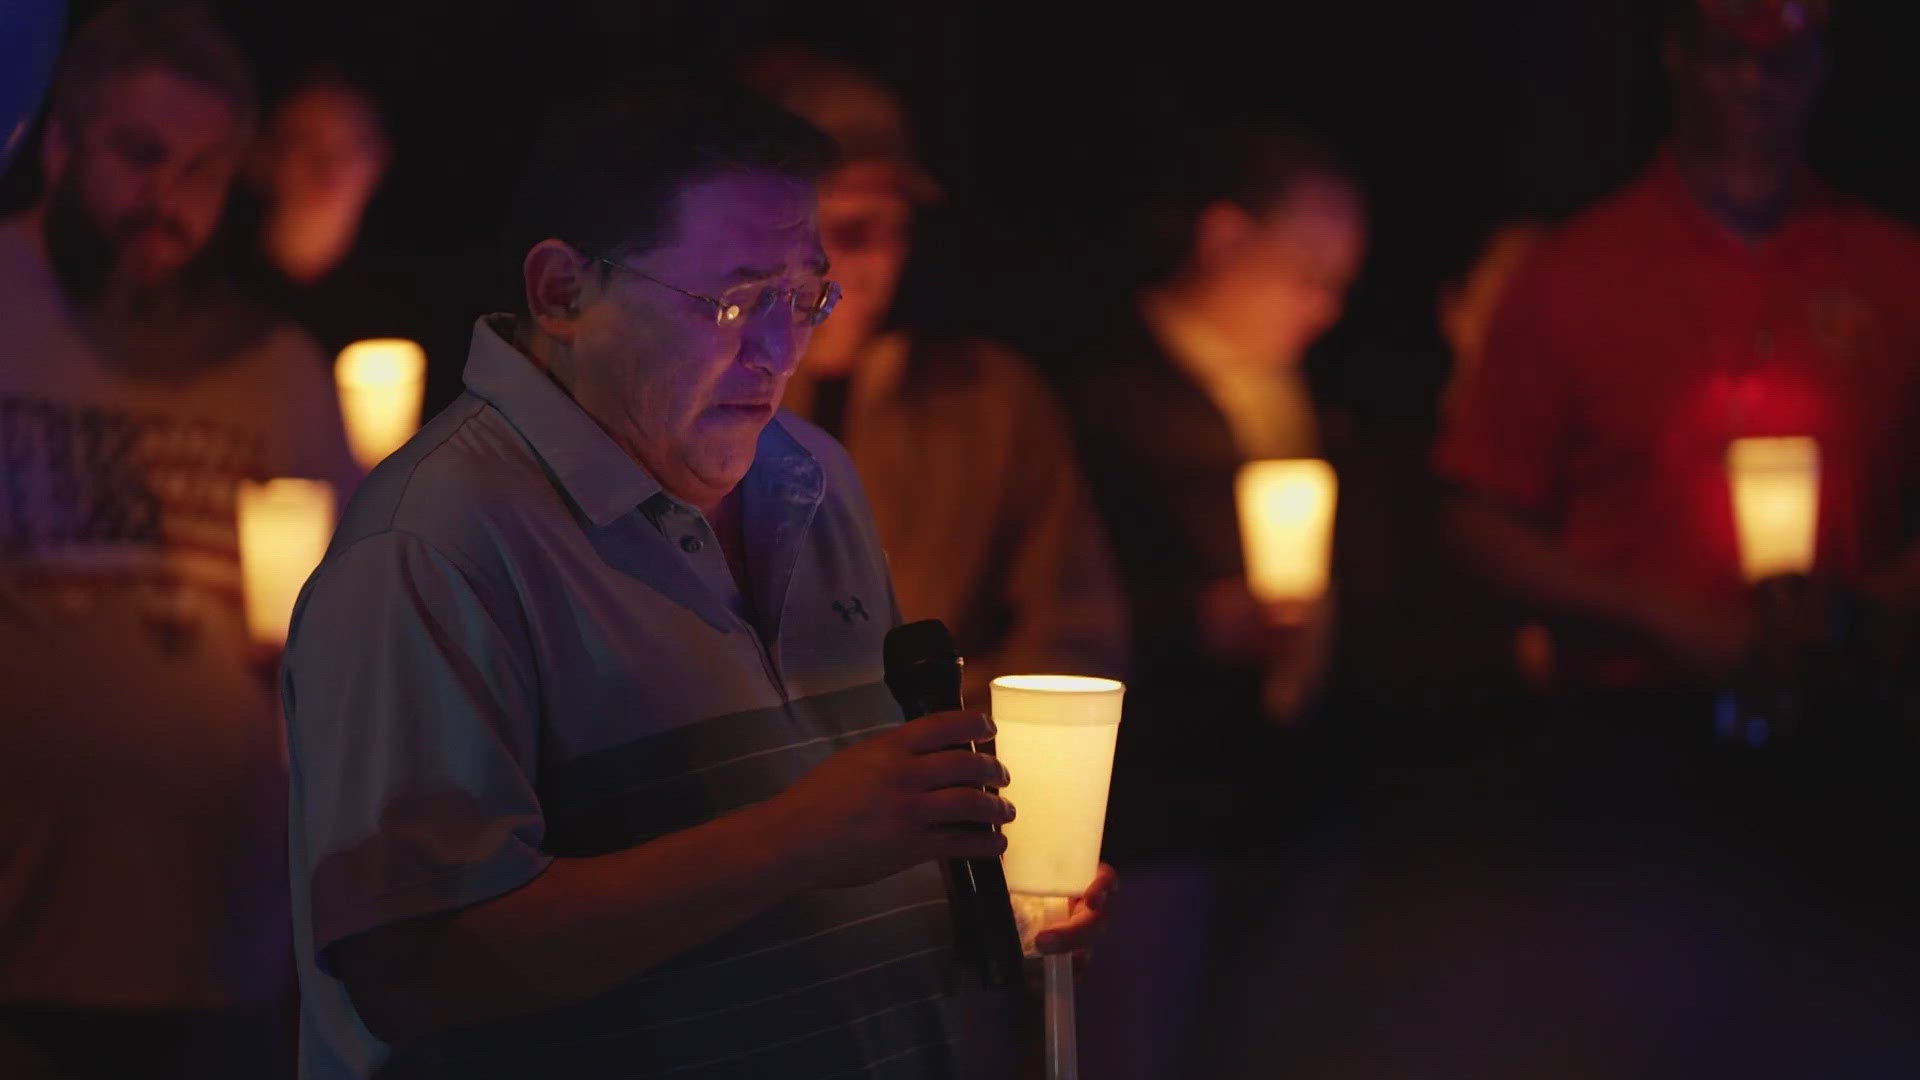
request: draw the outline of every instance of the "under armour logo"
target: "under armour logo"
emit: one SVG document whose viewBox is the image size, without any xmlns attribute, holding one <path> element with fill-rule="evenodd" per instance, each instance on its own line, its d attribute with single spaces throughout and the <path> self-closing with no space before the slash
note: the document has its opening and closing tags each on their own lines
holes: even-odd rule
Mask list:
<svg viewBox="0 0 1920 1080">
<path fill-rule="evenodd" d="M 848 602 L 834 601 L 831 606 L 842 618 L 845 623 L 852 624 L 857 616 L 861 621 L 870 621 L 870 616 L 859 597 L 850 595 Z"/>
</svg>

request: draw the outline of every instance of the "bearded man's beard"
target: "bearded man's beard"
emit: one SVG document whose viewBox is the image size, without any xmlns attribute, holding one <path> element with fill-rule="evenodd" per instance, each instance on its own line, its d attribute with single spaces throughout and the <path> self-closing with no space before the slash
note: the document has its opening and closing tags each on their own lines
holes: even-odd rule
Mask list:
<svg viewBox="0 0 1920 1080">
<path fill-rule="evenodd" d="M 79 176 L 72 173 L 50 193 L 43 218 L 50 269 L 63 295 L 112 360 L 132 370 L 149 375 L 187 374 L 221 362 L 265 334 L 271 325 L 267 313 L 243 301 L 220 268 L 220 260 L 209 244 L 165 280 L 132 283 L 118 276 L 119 251 L 126 238 L 154 228 L 170 230 L 185 238 L 184 227 L 153 212 L 138 213 L 103 227 L 87 209 Z"/>
</svg>

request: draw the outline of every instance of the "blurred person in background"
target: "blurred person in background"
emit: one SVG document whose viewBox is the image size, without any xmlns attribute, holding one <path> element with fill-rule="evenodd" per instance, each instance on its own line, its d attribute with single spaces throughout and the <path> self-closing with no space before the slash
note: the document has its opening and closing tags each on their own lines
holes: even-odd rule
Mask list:
<svg viewBox="0 0 1920 1080">
<path fill-rule="evenodd" d="M 1117 311 L 1082 318 L 1089 333 L 1065 377 L 1065 393 L 1095 497 L 1116 550 L 1135 635 L 1106 835 L 1109 860 L 1128 869 L 1126 896 L 1115 904 L 1114 926 L 1087 988 L 1089 1074 L 1116 1077 L 1179 1076 L 1180 1056 L 1207 962 L 1218 860 L 1256 849 L 1279 833 L 1299 786 L 1275 770 L 1280 729 L 1299 721 L 1325 660 L 1329 602 L 1305 611 L 1273 611 L 1249 593 L 1233 488 L 1239 466 L 1254 459 L 1318 456 L 1318 423 L 1301 366 L 1310 345 L 1336 322 L 1365 250 L 1367 231 L 1362 195 L 1330 152 L 1307 134 L 1284 124 L 1242 124 L 1208 132 L 1183 154 L 1159 228 L 1164 273 Z"/>
<path fill-rule="evenodd" d="M 337 65 L 322 62 L 303 67 L 270 113 L 244 169 L 222 241 L 235 266 L 265 306 L 278 311 L 313 334 L 330 359 L 352 341 L 376 337 L 422 335 L 421 300 L 447 288 L 416 258 L 381 245 L 368 225 L 368 209 L 382 189 L 394 152 L 380 104 L 367 84 Z"/>
<path fill-rule="evenodd" d="M 1677 107 L 1668 143 L 1643 175 L 1542 242 L 1515 277 L 1488 337 L 1480 367 L 1460 381 L 1438 465 L 1457 486 L 1456 524 L 1490 571 L 1552 620 L 1566 685 L 1597 689 L 1681 690 L 1722 686 L 1753 654 L 1767 628 L 1741 573 L 1726 473 L 1727 444 L 1746 436 L 1813 435 L 1822 454 L 1817 573 L 1893 595 L 1916 563 L 1899 530 L 1920 329 L 1910 299 L 1920 288 L 1920 244 L 1908 229 L 1828 189 L 1802 163 L 1805 126 L 1826 71 L 1825 4 L 1808 0 L 1676 2 L 1664 53 Z"/>
<path fill-rule="evenodd" d="M 0 1073 L 10 1077 L 266 1077 L 286 1066 L 283 1009 L 291 978 L 285 843 L 286 760 L 280 728 L 243 621 L 235 516 L 236 483 L 290 474 L 348 484 L 354 476 L 330 382 L 310 340 L 249 304 L 205 255 L 248 141 L 256 104 L 247 62 L 201 6 L 135 1 L 106 8 L 70 43 L 51 96 L 40 160 L 45 193 L 26 213 L 0 223 L 0 606 L 0 673 L 6 720 L 0 746 Z"/>
<path fill-rule="evenodd" d="M 1446 491 L 1432 469 L 1432 452 L 1448 387 L 1473 368 L 1500 292 L 1536 229 L 1521 224 L 1432 247 L 1439 288 L 1430 304 L 1404 312 L 1379 301 L 1390 291 L 1362 292 L 1350 317 L 1315 348 L 1311 365 L 1324 454 L 1340 475 L 1332 574 L 1339 584 L 1333 649 L 1316 715 L 1328 746 L 1347 767 L 1337 784 L 1366 783 L 1374 769 L 1470 758 L 1506 736 L 1510 723 L 1535 713 L 1516 674 L 1513 605 L 1467 564 L 1444 530 Z"/>
<path fill-rule="evenodd" d="M 1126 616 L 1109 549 L 1086 488 L 1066 421 L 1050 391 L 1026 360 L 991 341 L 924 334 L 889 318 L 911 247 L 915 209 L 940 197 L 940 187 L 915 159 L 903 103 L 871 76 L 821 56 L 785 49 L 767 53 L 752 65 L 749 81 L 835 138 L 842 160 L 821 182 L 821 240 L 845 292 L 833 318 L 817 330 L 785 396 L 787 407 L 819 424 L 845 444 L 868 491 L 904 618 L 945 621 L 966 661 L 964 693 L 974 707 L 987 707 L 989 681 L 1002 674 L 1056 672 L 1122 677 L 1126 658 Z"/>
<path fill-rule="evenodd" d="M 1496 226 L 1485 238 L 1464 271 L 1444 282 L 1435 308 L 1438 322 L 1452 361 L 1437 411 L 1442 419 L 1453 412 L 1482 363 L 1492 322 L 1515 275 L 1551 230 L 1542 222 L 1516 219 Z M 1427 516 L 1420 523 L 1446 562 L 1436 586 L 1447 591 L 1453 612 L 1451 632 L 1457 635 L 1467 620 L 1477 621 L 1482 628 L 1495 628 L 1508 646 L 1509 670 L 1532 692 L 1551 684 L 1553 663 L 1551 633 L 1538 621 L 1514 621 L 1511 600 L 1479 573 L 1473 559 L 1452 542 L 1446 526 L 1448 496 L 1446 485 L 1436 482 L 1431 466 L 1434 431 L 1429 431 L 1422 462 L 1428 483 Z"/>
<path fill-rule="evenodd" d="M 1803 164 L 1807 122 L 1827 72 L 1826 4 L 1817 0 L 1675 0 L 1663 48 L 1676 108 L 1666 144 L 1643 175 L 1543 240 L 1515 276 L 1490 330 L 1481 364 L 1460 381 L 1436 465 L 1455 488 L 1452 525 L 1469 552 L 1548 627 L 1566 779 L 1546 786 L 1571 821 L 1663 838 L 1741 805 L 1794 816 L 1817 801 L 1803 779 L 1753 801 L 1719 788 L 1734 760 L 1709 753 L 1714 738 L 1760 741 L 1789 713 L 1747 713 L 1755 692 L 1802 694 L 1800 747 L 1838 749 L 1882 720 L 1865 671 L 1854 661 L 1862 598 L 1881 613 L 1911 608 L 1919 563 L 1908 526 L 1920 336 L 1920 243 L 1909 229 L 1827 187 Z M 1749 585 L 1743 578 L 1726 461 L 1735 438 L 1811 435 L 1820 450 L 1818 533 L 1812 574 Z M 1729 827 L 1756 838 L 1774 833 L 1740 812 Z M 1827 789 L 1866 792 L 1876 786 L 1836 772 Z"/>
<path fill-rule="evenodd" d="M 1444 284 L 1436 308 L 1439 325 L 1453 361 L 1443 396 L 1442 413 L 1449 412 L 1483 359 L 1493 319 L 1514 277 L 1529 256 L 1550 231 L 1545 225 L 1530 221 L 1513 221 L 1498 226 L 1487 236 L 1467 269 Z"/>
<path fill-rule="evenodd" d="M 366 208 L 380 185 L 392 153 L 378 104 L 369 92 L 337 72 L 319 68 L 298 84 L 281 103 L 262 134 L 252 165 L 252 180 L 265 195 L 267 206 L 260 239 L 270 260 L 289 281 L 310 287 L 336 270 L 355 247 Z"/>
</svg>

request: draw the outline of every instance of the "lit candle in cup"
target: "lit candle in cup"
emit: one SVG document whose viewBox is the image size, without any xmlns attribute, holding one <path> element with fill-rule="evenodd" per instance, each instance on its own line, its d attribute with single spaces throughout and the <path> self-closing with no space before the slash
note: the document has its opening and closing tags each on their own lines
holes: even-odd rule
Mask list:
<svg viewBox="0 0 1920 1080">
<path fill-rule="evenodd" d="M 1082 895 L 1097 873 L 1124 684 L 1110 679 L 1056 675 L 1019 675 L 996 678 L 990 688 L 996 735 L 993 751 L 1010 773 L 1009 796 L 1019 809 L 1017 818 L 1001 827 L 1008 843 L 1002 864 L 1016 912 L 1023 917 L 1023 938 L 1067 918 L 1070 899 Z M 1071 957 L 1051 954 L 1044 960 L 1048 1074 L 1054 1080 L 1070 1080 L 1077 1076 Z"/>
<path fill-rule="evenodd" d="M 1124 684 L 1106 679 L 1052 674 L 998 677 L 990 684 L 993 716 L 996 727 L 995 753 L 1017 784 L 1018 818 L 1002 827 L 1009 845 L 1003 860 L 1010 892 L 1075 898 L 1092 881 L 1097 868 Z"/>
<path fill-rule="evenodd" d="M 1736 438 L 1728 448 L 1727 463 L 1743 576 L 1750 583 L 1781 575 L 1808 573 L 1812 568 L 1816 551 L 1820 461 L 1818 443 L 1811 437 Z"/>
<path fill-rule="evenodd" d="M 331 486 L 324 481 L 278 478 L 261 483 L 241 481 L 237 494 L 238 533 L 248 632 L 257 643 L 278 647 L 285 644 L 292 611 L 301 588 L 324 555 L 333 530 L 334 498 Z"/>
<path fill-rule="evenodd" d="M 424 391 L 425 354 L 414 341 L 388 338 L 358 341 L 343 349 L 335 364 L 336 385 L 353 455 L 363 469 L 370 469 L 404 443 L 418 427 Z"/>
<path fill-rule="evenodd" d="M 1253 461 L 1241 467 L 1235 485 L 1249 588 L 1258 599 L 1272 603 L 1296 603 L 1316 601 L 1325 594 L 1328 581 L 1332 530 L 1337 492 L 1336 476 L 1327 462 L 1315 458 Z"/>
</svg>

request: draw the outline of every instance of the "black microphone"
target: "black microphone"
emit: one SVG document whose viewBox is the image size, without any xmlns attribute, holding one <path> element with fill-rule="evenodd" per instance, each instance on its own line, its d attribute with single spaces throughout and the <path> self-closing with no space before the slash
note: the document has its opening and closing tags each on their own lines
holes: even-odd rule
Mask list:
<svg viewBox="0 0 1920 1080">
<path fill-rule="evenodd" d="M 1017 987 L 1023 982 L 1023 956 L 1003 871 L 998 858 L 948 859 L 947 878 L 957 946 L 963 961 L 974 966 L 984 987 Z M 944 624 L 936 618 L 898 626 L 887 634 L 883 649 L 886 685 L 909 720 L 928 714 L 962 709 L 961 677 L 962 661 Z M 971 748 L 991 755 L 992 743 L 976 744 Z M 990 825 L 965 825 L 959 827 L 992 830 Z"/>
</svg>

